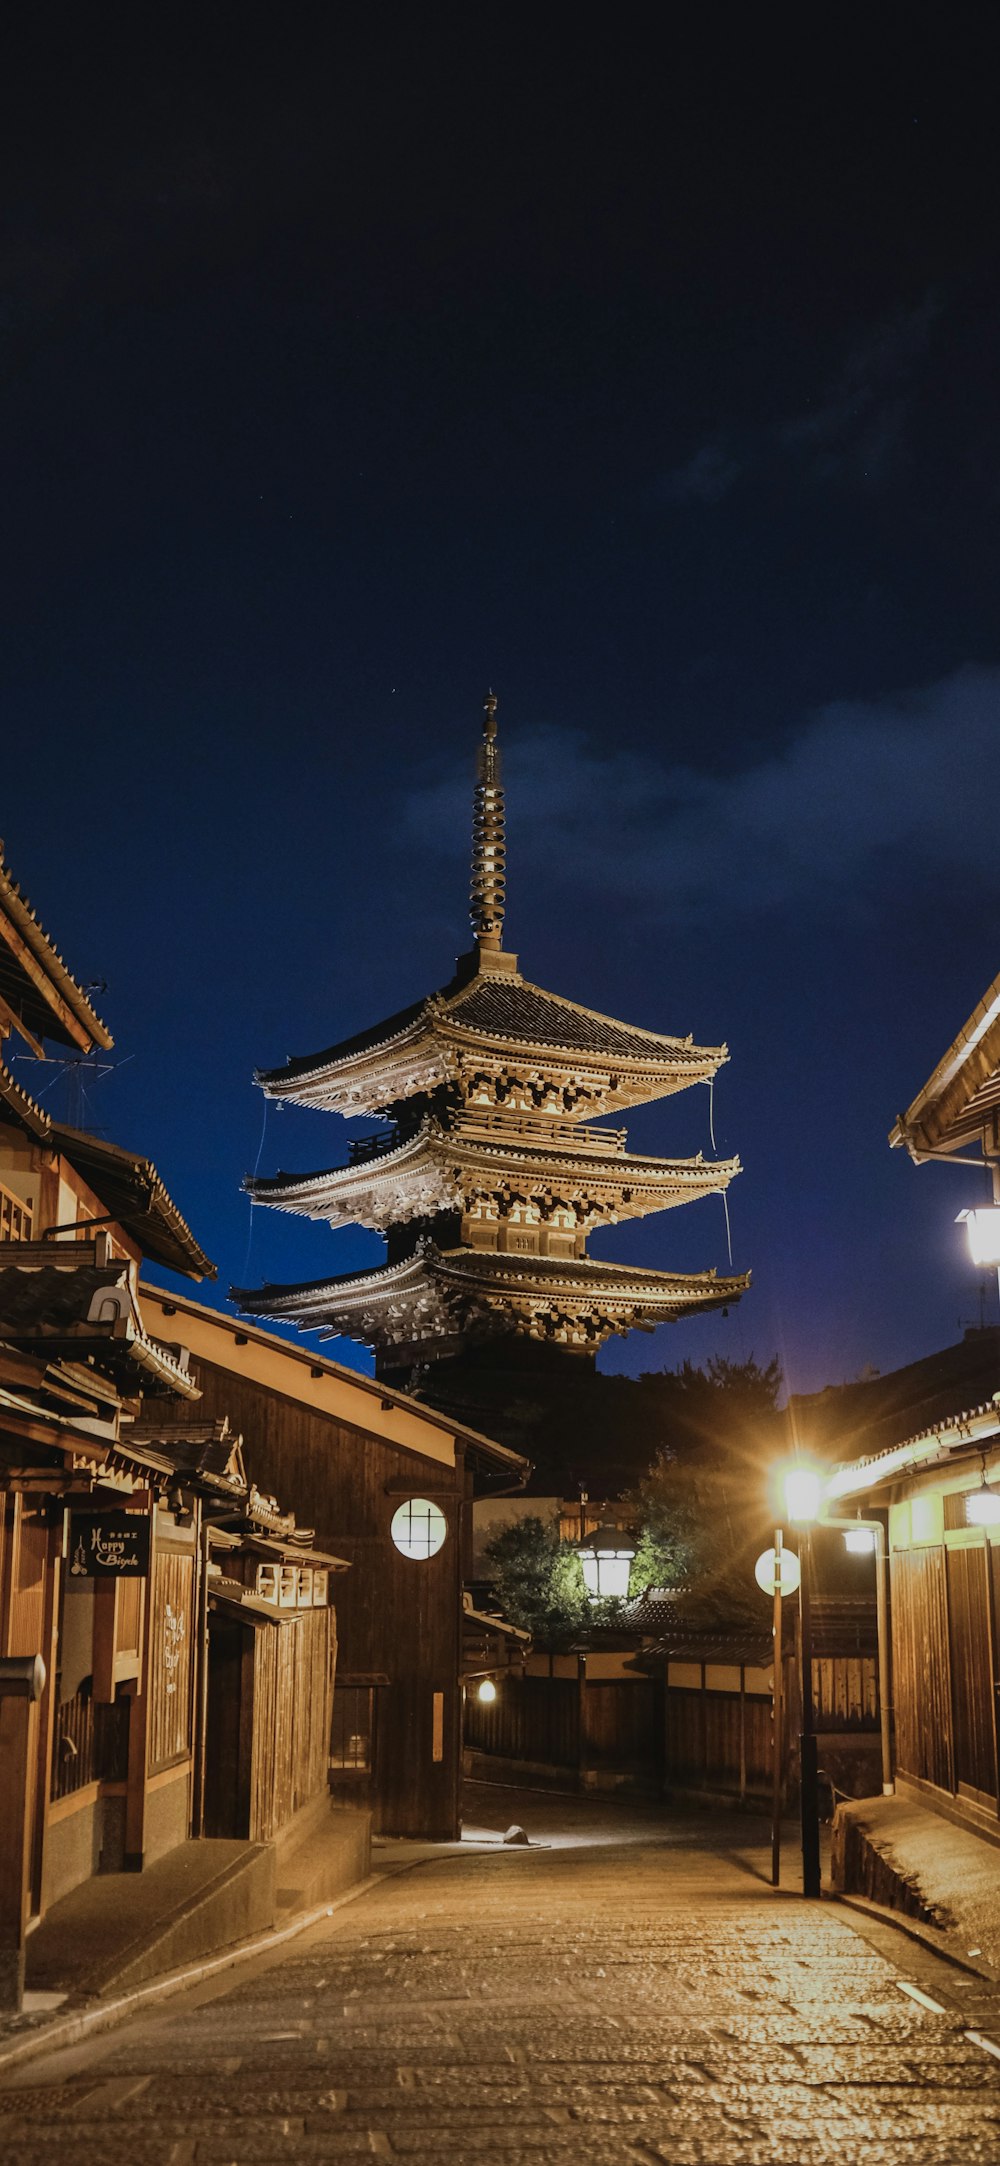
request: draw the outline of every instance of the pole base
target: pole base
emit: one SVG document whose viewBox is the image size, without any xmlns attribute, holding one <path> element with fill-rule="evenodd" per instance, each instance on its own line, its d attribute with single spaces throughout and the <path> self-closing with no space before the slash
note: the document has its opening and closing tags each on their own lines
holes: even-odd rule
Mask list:
<svg viewBox="0 0 1000 2166">
<path fill-rule="evenodd" d="M 800 1802 L 803 1879 L 803 1896 L 817 1899 L 821 1892 L 817 1742 L 815 1733 L 800 1733 L 799 1743 L 800 1763 Z"/>
</svg>

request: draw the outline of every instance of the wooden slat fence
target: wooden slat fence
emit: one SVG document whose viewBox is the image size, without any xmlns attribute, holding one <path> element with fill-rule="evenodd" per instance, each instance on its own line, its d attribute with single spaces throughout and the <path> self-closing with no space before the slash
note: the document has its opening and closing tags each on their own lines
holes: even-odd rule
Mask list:
<svg viewBox="0 0 1000 2166">
<path fill-rule="evenodd" d="M 260 1841 L 270 1839 L 293 1814 L 326 1786 L 330 1741 L 334 1615 L 330 1607 L 302 1612 L 286 1623 L 256 1631 L 254 1644 L 253 1745 L 250 1791 L 249 1839 Z"/>
<path fill-rule="evenodd" d="M 129 1701 L 126 1697 L 110 1704 L 95 1702 L 89 1689 L 62 1703 L 56 1710 L 50 1791 L 52 1801 L 74 1794 L 94 1780 L 125 1782 L 128 1773 Z"/>
</svg>

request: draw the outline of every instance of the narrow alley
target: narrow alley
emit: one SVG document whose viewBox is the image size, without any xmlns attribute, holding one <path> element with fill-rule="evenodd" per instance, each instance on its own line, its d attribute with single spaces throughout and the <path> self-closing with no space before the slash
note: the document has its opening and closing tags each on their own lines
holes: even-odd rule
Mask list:
<svg viewBox="0 0 1000 2166">
<path fill-rule="evenodd" d="M 652 1810 L 478 1789 L 469 1804 L 466 1842 L 443 1854 L 387 1843 L 376 1852 L 377 1885 L 290 1945 L 88 2041 L 12 2072 L 0 2097 L 0 2147 L 8 2166 L 84 2156 L 96 2166 L 201 2166 L 360 2156 L 498 2166 L 669 2161 L 672 2166 L 830 2166 L 940 2165 L 1000 2159 L 1000 2003 L 986 1986 L 885 1926 L 828 1901 L 810 1904 L 767 1886 L 764 1824 L 735 1814 L 685 1820 Z M 503 1847 L 498 1838 L 514 1817 L 528 1830 L 529 1846 Z"/>
</svg>

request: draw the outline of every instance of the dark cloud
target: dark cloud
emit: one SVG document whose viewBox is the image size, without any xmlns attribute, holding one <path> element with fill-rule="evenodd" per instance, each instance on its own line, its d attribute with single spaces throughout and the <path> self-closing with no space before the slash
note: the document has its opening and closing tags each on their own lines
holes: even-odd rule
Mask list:
<svg viewBox="0 0 1000 2166">
<path fill-rule="evenodd" d="M 640 904 L 646 915 L 703 923 L 724 912 L 767 913 L 807 907 L 818 913 L 862 912 L 890 879 L 899 898 L 924 874 L 957 870 L 974 888 L 995 862 L 995 809 L 989 784 L 1000 739 L 1000 667 L 965 667 L 932 686 L 881 701 L 837 701 L 818 710 L 785 748 L 726 778 L 660 762 L 646 754 L 599 749 L 570 729 L 543 727 L 510 742 L 507 754 L 509 808 L 519 856 L 579 890 L 584 883 L 611 898 Z M 449 852 L 465 846 L 469 790 L 449 781 L 415 792 L 405 808 L 410 833 Z"/>
<path fill-rule="evenodd" d="M 798 414 L 756 431 L 722 433 L 706 442 L 668 476 L 664 492 L 676 504 L 719 505 L 744 474 L 764 470 L 777 456 L 813 482 L 877 487 L 884 483 L 905 453 L 906 435 L 922 362 L 941 312 L 939 295 L 929 291 L 917 305 L 873 327 L 852 345 L 842 363 L 815 401 Z"/>
<path fill-rule="evenodd" d="M 721 439 L 705 444 L 683 465 L 667 478 L 666 492 L 670 500 L 679 503 L 698 502 L 711 505 L 721 501 L 740 478 L 746 462 L 744 458 L 732 454 Z"/>
</svg>

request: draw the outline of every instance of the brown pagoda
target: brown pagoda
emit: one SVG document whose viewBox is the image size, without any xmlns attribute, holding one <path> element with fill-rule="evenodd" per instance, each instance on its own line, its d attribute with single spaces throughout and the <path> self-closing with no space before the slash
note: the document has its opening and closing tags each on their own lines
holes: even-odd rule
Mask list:
<svg viewBox="0 0 1000 2166">
<path fill-rule="evenodd" d="M 726 1190 L 739 1160 L 665 1159 L 628 1152 L 625 1128 L 597 1125 L 598 1119 L 712 1079 L 729 1053 L 631 1027 L 530 984 L 502 944 L 504 905 L 504 817 L 494 696 L 487 698 L 475 796 L 471 918 L 476 943 L 446 987 L 376 1026 L 319 1054 L 299 1057 L 256 1078 L 269 1097 L 348 1115 L 379 1115 L 386 1124 L 375 1136 L 349 1146 L 348 1164 L 308 1175 L 279 1174 L 245 1183 L 254 1200 L 341 1226 L 357 1223 L 385 1235 L 388 1259 L 377 1269 L 303 1284 L 233 1292 L 243 1312 L 361 1341 L 375 1351 L 378 1374 L 401 1372 L 511 1333 L 563 1349 L 594 1353 L 609 1336 L 735 1302 L 749 1283 L 748 1275 L 682 1274 L 595 1260 L 586 1251 L 592 1230 Z"/>
</svg>

